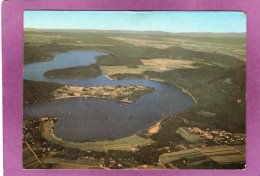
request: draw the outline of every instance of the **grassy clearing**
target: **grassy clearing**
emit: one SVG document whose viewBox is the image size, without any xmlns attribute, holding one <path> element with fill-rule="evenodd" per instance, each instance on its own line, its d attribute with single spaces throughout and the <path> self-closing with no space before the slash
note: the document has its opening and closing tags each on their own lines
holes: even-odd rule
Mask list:
<svg viewBox="0 0 260 176">
<path fill-rule="evenodd" d="M 166 153 L 161 155 L 160 158 L 161 163 L 164 165 L 173 161 L 174 161 L 186 158 L 187 159 L 201 157 L 205 156 L 197 149 L 190 149 L 188 150 L 184 150 L 176 152 Z"/>
<path fill-rule="evenodd" d="M 245 156 L 241 155 L 237 154 L 239 155 L 235 155 L 221 156 L 215 156 L 209 157 L 214 161 L 215 161 L 220 164 L 236 163 L 241 163 L 245 162 Z"/>
<path fill-rule="evenodd" d="M 145 71 L 147 70 L 147 69 L 143 67 L 141 69 L 138 65 L 137 68 L 130 68 L 126 66 L 100 66 L 100 70 L 101 69 L 103 74 L 107 75 L 120 74 L 141 74 Z"/>
<path fill-rule="evenodd" d="M 116 73 L 114 74 L 108 75 L 109 78 L 115 80 L 130 79 L 148 79 L 148 77 L 142 74 L 126 73 Z"/>
<path fill-rule="evenodd" d="M 194 69 L 199 67 L 195 66 L 194 65 L 195 61 L 180 60 L 162 59 L 147 59 L 145 60 L 141 60 L 143 64 L 141 65 L 136 65 L 135 67 L 121 66 L 100 66 L 101 71 L 102 69 L 103 74 L 110 75 L 118 75 L 122 77 L 120 78 L 128 78 L 128 79 L 132 77 L 138 77 L 135 75 L 139 75 L 141 76 L 145 71 L 149 71 L 162 72 L 175 69 Z"/>
<path fill-rule="evenodd" d="M 53 128 L 55 124 L 50 121 L 46 121 L 41 127 L 41 133 L 43 137 L 49 141 L 54 143 L 63 145 L 65 147 L 78 148 L 82 150 L 89 151 L 98 151 L 119 150 L 125 150 L 130 151 L 137 148 L 138 145 L 139 147 L 149 145 L 154 143 L 154 141 L 150 139 L 144 139 L 134 135 L 127 137 L 119 139 L 113 140 L 109 140 L 93 142 L 74 142 L 64 141 L 56 137 L 53 133 Z"/>
<path fill-rule="evenodd" d="M 185 127 L 181 127 L 175 132 L 178 134 L 179 134 L 186 140 L 193 143 L 198 141 L 202 140 L 200 136 L 197 134 L 192 134 L 189 132 L 188 131 Z"/>
<path fill-rule="evenodd" d="M 199 149 L 203 154 L 207 156 L 212 160 L 217 162 L 221 164 L 232 163 L 241 163 L 245 162 L 245 154 L 240 151 L 235 148 L 237 148 L 241 150 L 246 146 L 243 145 L 241 146 L 216 146 L 205 148 L 201 148 Z"/>
<path fill-rule="evenodd" d="M 245 154 L 246 152 L 246 146 L 244 145 L 239 145 L 237 146 L 232 146 L 233 149 L 234 147 L 234 149 L 239 151 L 240 152 Z"/>
<path fill-rule="evenodd" d="M 57 157 L 53 157 L 47 156 L 48 157 L 41 158 L 41 162 L 43 163 L 47 163 L 51 164 L 56 163 L 62 163 L 64 159 L 62 158 Z"/>
</svg>

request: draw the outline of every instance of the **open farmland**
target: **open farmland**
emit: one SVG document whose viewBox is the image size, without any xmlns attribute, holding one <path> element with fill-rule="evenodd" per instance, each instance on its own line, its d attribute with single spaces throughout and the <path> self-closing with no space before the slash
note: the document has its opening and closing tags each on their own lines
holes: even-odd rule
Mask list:
<svg viewBox="0 0 260 176">
<path fill-rule="evenodd" d="M 232 163 L 241 163 L 245 162 L 245 153 L 242 152 L 236 149 L 232 146 L 214 146 L 212 147 L 200 148 L 199 151 L 210 158 L 212 160 L 217 162 L 221 164 Z M 237 146 L 240 147 L 240 150 L 244 150 L 242 149 L 246 147 L 243 145 L 244 146 L 240 145 L 242 146 Z"/>
<path fill-rule="evenodd" d="M 51 164 L 54 166 L 51 168 L 56 169 L 73 169 L 71 168 L 78 169 L 92 169 L 90 168 L 97 169 L 102 169 L 102 167 L 101 166 L 105 163 L 102 161 L 98 161 L 97 159 L 89 158 L 84 158 L 73 160 L 69 160 L 64 158 L 52 157 L 44 157 L 46 158 L 41 158 L 42 163 L 47 164 Z"/>
<path fill-rule="evenodd" d="M 161 163 L 164 165 L 173 161 L 182 159 L 187 158 L 187 159 L 194 158 L 198 158 L 204 156 L 198 149 L 191 149 L 189 150 L 183 150 L 178 152 L 166 153 L 160 156 Z"/>
<path fill-rule="evenodd" d="M 165 166 L 169 166 L 170 162 L 171 163 L 176 166 L 186 167 L 187 165 L 194 166 L 194 168 L 201 168 L 208 165 L 209 166 L 213 164 L 219 166 L 217 167 L 221 167 L 221 165 L 226 165 L 226 167 L 233 164 L 237 164 L 237 165 L 245 163 L 245 154 L 235 149 L 236 146 L 227 146 L 221 145 L 219 146 L 205 147 L 186 150 L 182 150 L 177 152 L 167 153 L 161 155 L 160 158 L 161 163 Z M 240 147 L 242 148 L 246 146 L 239 146 Z"/>
<path fill-rule="evenodd" d="M 143 36 L 139 38 L 117 37 L 109 37 L 109 38 L 132 44 L 136 46 L 148 47 L 146 46 L 153 47 L 159 49 L 166 49 L 175 46 L 181 47 L 186 49 L 190 49 L 196 51 L 209 51 L 218 53 L 223 54 L 225 54 L 236 57 L 240 59 L 244 60 L 246 56 L 246 54 L 245 50 L 246 46 L 245 44 L 241 46 L 242 45 L 219 44 L 221 43 L 215 44 L 216 43 L 202 42 L 196 41 L 196 38 L 180 39 L 182 38 L 167 38 L 155 37 Z"/>
<path fill-rule="evenodd" d="M 145 60 L 141 60 L 143 64 L 144 65 L 135 65 L 137 66 L 133 68 L 125 66 L 100 66 L 101 69 L 103 74 L 109 75 L 116 74 L 142 74 L 146 71 L 151 71 L 162 72 L 175 69 L 192 69 L 199 68 L 193 65 L 197 62 L 193 61 L 181 60 L 158 59 L 147 59 Z"/>
</svg>

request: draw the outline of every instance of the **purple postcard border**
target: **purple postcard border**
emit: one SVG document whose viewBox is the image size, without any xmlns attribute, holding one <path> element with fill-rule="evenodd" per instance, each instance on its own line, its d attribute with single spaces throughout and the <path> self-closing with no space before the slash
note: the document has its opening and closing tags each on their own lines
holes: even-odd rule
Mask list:
<svg viewBox="0 0 260 176">
<path fill-rule="evenodd" d="M 29 0 L 25 1 L 5 1 L 2 5 L 2 43 L 3 73 L 3 126 L 4 176 L 43 176 L 47 175 L 56 176 L 60 175 L 65 176 L 75 176 L 83 175 L 96 176 L 100 175 L 107 176 L 114 176 L 118 175 L 133 176 L 148 175 L 165 176 L 176 175 L 181 176 L 188 175 L 199 176 L 203 175 L 208 176 L 216 175 L 229 176 L 235 175 L 236 176 L 256 176 L 260 175 L 260 138 L 256 135 L 260 134 L 260 126 L 258 122 L 260 115 L 260 89 L 260 77 L 258 77 L 260 68 L 260 52 L 259 48 L 260 44 L 260 14 L 259 10 L 260 4 L 260 0 L 231 0 L 227 1 L 219 0 L 211 0 L 209 1 L 199 0 L 125 0 L 51 0 Z M 23 83 L 23 10 L 139 10 L 160 10 L 211 11 L 215 10 L 234 11 L 244 11 L 247 15 L 247 115 L 247 133 L 246 170 L 22 170 L 22 131 L 23 95 L 22 91 Z"/>
</svg>

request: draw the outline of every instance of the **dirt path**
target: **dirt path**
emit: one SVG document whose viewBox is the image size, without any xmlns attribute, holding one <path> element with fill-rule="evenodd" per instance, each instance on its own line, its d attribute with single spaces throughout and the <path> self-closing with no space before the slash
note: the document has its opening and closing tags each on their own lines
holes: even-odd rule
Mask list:
<svg viewBox="0 0 260 176">
<path fill-rule="evenodd" d="M 45 169 L 45 167 L 37 156 L 36 154 L 29 144 L 26 139 L 27 139 L 28 135 L 27 133 L 25 140 L 25 142 L 30 151 L 32 152 L 34 156 L 41 166 Z"/>
</svg>

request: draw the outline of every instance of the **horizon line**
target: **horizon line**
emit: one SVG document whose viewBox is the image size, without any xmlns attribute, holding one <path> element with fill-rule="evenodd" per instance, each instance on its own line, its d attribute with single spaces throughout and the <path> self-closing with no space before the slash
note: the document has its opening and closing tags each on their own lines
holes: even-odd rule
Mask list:
<svg viewBox="0 0 260 176">
<path fill-rule="evenodd" d="M 248 33 L 246 32 L 175 32 L 163 31 L 157 30 L 159 31 L 141 30 L 132 30 L 116 29 L 85 29 L 69 28 L 37 28 L 25 27 L 22 29 L 27 29 L 44 30 L 88 30 L 105 31 L 124 31 L 141 32 L 157 32 L 170 33 L 174 34 L 183 33 L 204 33 L 221 34 L 226 34 L 230 33 L 239 34 Z"/>
</svg>

